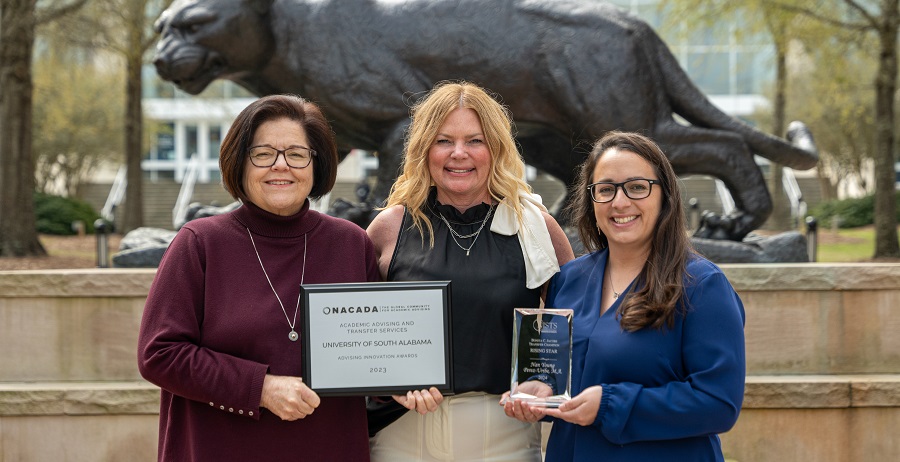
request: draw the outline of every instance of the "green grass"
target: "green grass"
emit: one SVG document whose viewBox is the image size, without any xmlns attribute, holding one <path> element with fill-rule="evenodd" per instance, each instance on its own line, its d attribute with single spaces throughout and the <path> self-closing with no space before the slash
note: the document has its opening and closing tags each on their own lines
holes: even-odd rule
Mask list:
<svg viewBox="0 0 900 462">
<path fill-rule="evenodd" d="M 868 226 L 859 228 L 839 229 L 836 233 L 830 229 L 821 230 L 818 235 L 818 243 L 817 258 L 818 262 L 853 262 L 870 261 L 874 253 L 875 232 L 873 227 Z"/>
</svg>

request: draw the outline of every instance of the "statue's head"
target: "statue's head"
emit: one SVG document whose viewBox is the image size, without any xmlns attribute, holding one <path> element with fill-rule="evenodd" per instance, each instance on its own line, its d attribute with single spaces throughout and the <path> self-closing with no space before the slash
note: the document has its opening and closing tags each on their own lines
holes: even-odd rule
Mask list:
<svg viewBox="0 0 900 462">
<path fill-rule="evenodd" d="M 263 68 L 270 59 L 274 48 L 274 40 L 271 28 L 270 9 L 274 0 L 176 0 L 160 15 L 155 24 L 155 30 L 161 34 L 154 63 L 161 78 L 172 82 L 187 93 L 198 94 L 216 78 L 238 78 L 242 75 L 255 72 Z"/>
</svg>

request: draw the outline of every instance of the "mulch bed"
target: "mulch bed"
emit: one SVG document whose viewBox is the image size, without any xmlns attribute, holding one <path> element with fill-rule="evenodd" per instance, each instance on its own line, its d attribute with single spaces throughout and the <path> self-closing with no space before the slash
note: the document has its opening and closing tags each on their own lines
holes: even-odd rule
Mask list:
<svg viewBox="0 0 900 462">
<path fill-rule="evenodd" d="M 97 258 L 96 254 L 97 240 L 95 235 L 75 236 L 64 236 L 42 235 L 38 238 L 48 253 L 47 257 L 0 258 L 0 271 L 22 270 L 59 269 L 80 269 L 97 267 Z M 112 234 L 108 236 L 109 250 L 110 255 L 118 251 L 121 235 Z"/>
</svg>

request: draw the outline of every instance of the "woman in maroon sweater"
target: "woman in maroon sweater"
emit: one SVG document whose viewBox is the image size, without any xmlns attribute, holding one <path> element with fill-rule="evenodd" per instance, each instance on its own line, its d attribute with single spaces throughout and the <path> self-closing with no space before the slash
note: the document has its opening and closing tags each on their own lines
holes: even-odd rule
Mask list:
<svg viewBox="0 0 900 462">
<path fill-rule="evenodd" d="M 324 196 L 334 185 L 338 160 L 332 132 L 318 107 L 295 96 L 277 95 L 262 98 L 248 106 L 237 118 L 222 143 L 220 161 L 224 187 L 244 204 L 232 213 L 191 221 L 180 230 L 161 262 L 144 309 L 138 345 L 138 366 L 143 377 L 162 388 L 158 456 L 160 461 L 333 460 L 368 461 L 368 445 L 364 397 L 320 398 L 302 382 L 298 316 L 300 284 L 377 281 L 379 277 L 373 246 L 363 230 L 353 224 L 310 210 L 308 198 Z"/>
</svg>

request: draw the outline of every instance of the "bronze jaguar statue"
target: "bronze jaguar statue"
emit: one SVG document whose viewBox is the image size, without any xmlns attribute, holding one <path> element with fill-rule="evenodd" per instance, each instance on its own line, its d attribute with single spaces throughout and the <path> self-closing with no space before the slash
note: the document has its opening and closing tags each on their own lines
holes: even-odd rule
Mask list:
<svg viewBox="0 0 900 462">
<path fill-rule="evenodd" d="M 739 240 L 764 223 L 773 208 L 762 173 L 753 160 L 753 153 L 798 170 L 814 167 L 818 156 L 810 135 L 800 123 L 792 125 L 793 143 L 764 133 L 716 109 L 688 78 L 659 36 L 643 21 L 606 3 L 581 0 L 175 0 L 156 22 L 156 30 L 161 33 L 154 62 L 160 76 L 191 94 L 198 94 L 216 78 L 230 79 L 258 95 L 291 92 L 322 105 L 332 123 L 344 154 L 354 147 L 379 152 L 378 183 L 372 196 L 383 200 L 397 175 L 411 103 L 441 80 L 468 80 L 495 91 L 512 112 L 525 162 L 572 185 L 576 166 L 582 162 L 592 142 L 611 129 L 642 131 L 661 143 L 679 174 L 706 174 L 722 179 L 732 193 L 737 210 L 703 226 L 703 236 Z M 691 125 L 676 121 L 675 113 Z"/>
</svg>

